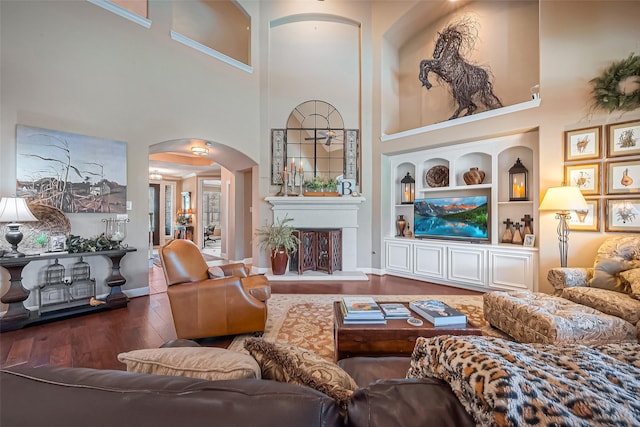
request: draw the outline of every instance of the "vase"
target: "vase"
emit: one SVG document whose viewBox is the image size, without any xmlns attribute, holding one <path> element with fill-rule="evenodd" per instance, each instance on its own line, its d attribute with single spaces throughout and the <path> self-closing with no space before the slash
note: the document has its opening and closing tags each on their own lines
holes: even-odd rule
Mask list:
<svg viewBox="0 0 640 427">
<path fill-rule="evenodd" d="M 399 215 L 399 216 L 396 222 L 397 232 L 398 232 L 397 236 L 400 237 L 404 236 L 404 230 L 406 226 L 406 220 L 404 219 L 404 215 Z"/>
<path fill-rule="evenodd" d="M 406 224 L 406 227 L 403 233 L 404 237 L 409 238 L 413 237 L 413 234 L 410 228 L 409 224 Z"/>
<path fill-rule="evenodd" d="M 467 185 L 473 185 L 480 184 L 484 181 L 485 175 L 484 171 L 480 170 L 476 167 L 473 167 L 463 174 L 463 179 Z"/>
<path fill-rule="evenodd" d="M 286 271 L 287 266 L 289 257 L 287 252 L 284 247 L 280 247 L 280 248 L 272 250 L 271 263 L 272 267 L 272 271 L 274 275 L 284 275 Z"/>
</svg>

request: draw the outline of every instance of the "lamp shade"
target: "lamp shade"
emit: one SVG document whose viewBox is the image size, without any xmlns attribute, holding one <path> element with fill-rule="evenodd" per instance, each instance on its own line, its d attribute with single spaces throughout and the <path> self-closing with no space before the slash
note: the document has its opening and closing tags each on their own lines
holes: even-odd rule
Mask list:
<svg viewBox="0 0 640 427">
<path fill-rule="evenodd" d="M 584 210 L 589 208 L 579 188 L 572 186 L 562 186 L 560 187 L 552 187 L 548 189 L 540 205 L 539 210 L 557 211 Z"/>
<path fill-rule="evenodd" d="M 25 199 L 21 198 L 13 198 L 5 197 L 0 200 L 0 222 L 7 222 L 14 223 L 36 221 L 38 220 L 29 209 Z"/>
</svg>

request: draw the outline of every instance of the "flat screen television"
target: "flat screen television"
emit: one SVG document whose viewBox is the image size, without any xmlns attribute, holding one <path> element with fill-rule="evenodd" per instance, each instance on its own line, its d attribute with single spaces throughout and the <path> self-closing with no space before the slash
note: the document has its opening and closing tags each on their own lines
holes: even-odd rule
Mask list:
<svg viewBox="0 0 640 427">
<path fill-rule="evenodd" d="M 434 197 L 417 199 L 414 202 L 414 236 L 420 238 L 456 239 L 470 241 L 489 241 L 489 229 L 488 195 L 479 196 L 445 197 Z"/>
</svg>

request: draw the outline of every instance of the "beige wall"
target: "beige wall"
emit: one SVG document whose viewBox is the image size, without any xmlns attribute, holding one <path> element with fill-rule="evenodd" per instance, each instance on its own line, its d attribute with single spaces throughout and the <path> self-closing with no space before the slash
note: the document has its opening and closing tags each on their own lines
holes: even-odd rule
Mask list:
<svg viewBox="0 0 640 427">
<path fill-rule="evenodd" d="M 598 75 L 613 62 L 626 58 L 630 52 L 639 52 L 640 28 L 637 24 L 637 18 L 640 14 L 640 2 L 612 1 L 541 1 L 540 6 L 540 85 L 541 103 L 539 107 L 492 118 L 432 130 L 379 144 L 373 156 L 382 155 L 381 169 L 384 178 L 375 194 L 381 194 L 374 201 L 373 210 L 380 212 L 381 224 L 376 223 L 375 230 L 383 230 L 382 224 L 390 220 L 386 206 L 391 202 L 385 194 L 389 179 L 387 155 L 429 147 L 485 139 L 496 135 L 520 133 L 530 129 L 539 129 L 539 185 L 542 195 L 548 187 L 560 185 L 563 179 L 563 134 L 565 130 L 628 120 L 640 117 L 640 111 L 608 114 L 591 110 L 590 80 Z M 540 259 L 539 274 L 541 291 L 551 291 L 546 279 L 548 269 L 559 264 L 559 255 L 556 230 L 557 222 L 552 213 L 541 213 L 540 224 L 534 224 L 534 230 L 538 237 Z M 608 236 L 602 232 L 571 232 L 569 247 L 569 266 L 591 266 L 596 248 Z M 395 21 L 387 8 L 383 9 L 388 27 L 375 27 L 382 37 Z M 394 126 L 394 121 L 382 116 L 374 123 L 374 129 L 385 131 L 385 126 Z M 374 64 L 374 70 L 381 69 L 376 78 L 390 75 L 385 63 Z M 377 241 L 375 236 L 382 234 L 374 232 L 374 247 L 381 248 L 382 243 Z M 382 43 L 380 48 L 383 53 L 389 46 Z M 383 110 L 393 116 L 393 108 Z M 394 92 L 387 87 L 385 96 Z M 379 255 L 373 264 L 381 263 Z M 397 20 L 401 18 L 403 11 L 399 11 Z M 385 88 L 385 82 L 380 81 L 380 86 Z M 518 79 L 517 74 L 507 78 Z M 494 67 L 494 74 L 500 74 Z"/>
</svg>

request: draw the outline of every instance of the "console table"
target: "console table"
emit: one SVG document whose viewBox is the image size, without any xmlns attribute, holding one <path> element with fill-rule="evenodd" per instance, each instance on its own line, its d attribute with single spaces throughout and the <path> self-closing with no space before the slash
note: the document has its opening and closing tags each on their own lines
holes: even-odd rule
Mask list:
<svg viewBox="0 0 640 427">
<path fill-rule="evenodd" d="M 0 265 L 10 273 L 10 287 L 0 299 L 1 303 L 8 304 L 8 310 L 0 319 L 0 332 L 19 329 L 26 326 L 81 314 L 117 308 L 126 307 L 128 303 L 128 298 L 122 291 L 122 286 L 127 282 L 120 272 L 120 262 L 127 253 L 136 251 L 135 248 L 129 247 L 122 249 L 94 252 L 68 253 L 37 255 L 30 255 L 18 258 L 0 258 Z M 43 313 L 25 308 L 24 301 L 30 296 L 30 291 L 24 288 L 22 284 L 22 271 L 33 261 L 52 260 L 66 258 L 90 257 L 92 256 L 103 256 L 109 258 L 112 266 L 111 273 L 106 279 L 106 284 L 110 287 L 110 291 L 106 299 L 96 306 L 88 304 Z"/>
</svg>

